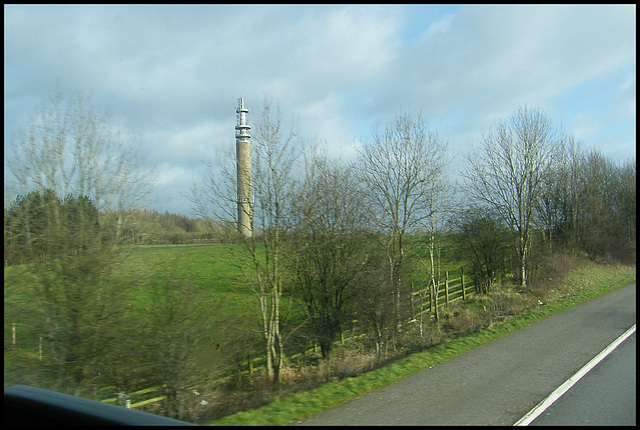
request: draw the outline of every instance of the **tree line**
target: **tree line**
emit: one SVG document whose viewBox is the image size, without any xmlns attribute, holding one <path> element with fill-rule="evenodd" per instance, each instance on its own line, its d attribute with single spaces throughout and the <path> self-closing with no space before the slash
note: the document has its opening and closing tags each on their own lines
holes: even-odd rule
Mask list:
<svg viewBox="0 0 640 430">
<path fill-rule="evenodd" d="M 635 253 L 635 160 L 618 166 L 596 151 L 587 151 L 554 125 L 539 108 L 519 107 L 511 118 L 494 123 L 467 157 L 468 166 L 461 174 L 464 182 L 452 185 L 447 174 L 447 145 L 426 123 L 420 112 L 401 113 L 360 147 L 356 161 L 345 163 L 329 158 L 322 149 L 299 140 L 294 129 L 284 133 L 278 110 L 266 99 L 252 144 L 254 198 L 252 213 L 254 237 L 245 241 L 246 256 L 255 270 L 247 283 L 260 303 L 267 373 L 276 384 L 285 353 L 281 308 L 283 300 L 295 300 L 304 309 L 306 334 L 320 345 L 325 358 L 346 322 L 357 318 L 371 336 L 372 346 L 378 351 L 401 344 L 402 325 L 410 320 L 411 275 L 421 263 L 428 270 L 432 295 L 437 297 L 439 243 L 445 232 L 457 232 L 456 255 L 471 263 L 473 280 L 487 293 L 495 283 L 508 277 L 523 290 L 528 290 L 544 259 L 552 258 L 555 252 L 586 254 L 590 259 L 624 257 Z M 229 159 L 215 167 L 204 191 L 192 199 L 202 218 L 217 219 L 228 217 L 235 211 L 233 163 Z"/>
<path fill-rule="evenodd" d="M 113 211 L 101 212 L 91 203 L 96 212 L 96 221 L 105 235 L 108 231 L 119 246 L 126 246 L 196 244 L 214 244 L 223 243 L 226 237 L 221 226 L 213 227 L 203 220 L 191 218 L 185 215 L 159 212 L 154 210 L 142 209 L 129 209 L 118 213 Z M 29 263 L 48 254 L 47 250 L 41 249 L 45 242 L 37 236 L 45 232 L 49 214 L 41 208 L 46 206 L 45 202 L 50 199 L 58 199 L 53 190 L 48 189 L 43 192 L 33 191 L 25 196 L 19 195 L 4 211 L 5 226 L 4 247 L 4 266 Z M 80 198 L 91 200 L 86 195 Z"/>
<path fill-rule="evenodd" d="M 20 287 L 20 294 L 37 304 L 39 329 L 52 356 L 42 370 L 60 388 L 100 380 L 125 385 L 140 376 L 166 387 L 172 416 L 180 416 L 187 383 L 214 371 L 196 366 L 193 348 L 213 325 L 221 334 L 230 366 L 246 361 L 260 345 L 269 382 L 278 385 L 288 352 L 315 343 L 328 360 L 340 335 L 357 323 L 362 347 L 383 357 L 390 351 L 428 343 L 410 327 L 415 278 L 436 297 L 441 284 L 440 255 L 443 250 L 470 264 L 470 275 L 487 295 L 499 283 L 511 283 L 524 291 L 535 289 L 547 262 L 560 254 L 584 255 L 592 259 L 635 259 L 635 159 L 618 165 L 597 151 L 588 150 L 555 126 L 539 108 L 519 107 L 510 118 L 494 123 L 470 150 L 458 184 L 448 174 L 447 144 L 419 112 L 400 113 L 359 147 L 357 158 L 348 162 L 332 159 L 321 145 L 301 138 L 294 127 L 284 130 L 278 108 L 266 99 L 252 129 L 252 238 L 242 238 L 232 221 L 237 214 L 235 161 L 232 154 L 210 167 L 210 176 L 191 193 L 196 220 L 137 209 L 153 178 L 105 124 L 105 118 L 82 98 L 73 98 L 65 105 L 62 95 L 56 94 L 49 108 L 43 110 L 17 138 L 8 177 L 18 196 L 5 211 L 5 260 L 23 264 L 37 287 Z M 134 314 L 124 298 L 136 287 L 136 279 L 125 285 L 111 282 L 113 273 L 122 267 L 124 246 L 186 239 L 206 233 L 229 245 L 228 262 L 240 268 L 239 288 L 254 295 L 255 307 L 231 317 L 211 310 L 221 307 L 199 297 L 192 287 L 170 276 L 147 285 L 154 298 L 142 304 L 145 314 Z M 139 361 L 154 364 L 140 371 Z M 108 365 L 115 358 L 121 366 Z"/>
</svg>

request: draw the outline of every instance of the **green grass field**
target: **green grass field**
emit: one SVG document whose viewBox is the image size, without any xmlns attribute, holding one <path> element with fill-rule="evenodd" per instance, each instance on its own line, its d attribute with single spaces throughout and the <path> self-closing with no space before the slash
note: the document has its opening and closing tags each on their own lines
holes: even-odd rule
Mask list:
<svg viewBox="0 0 640 430">
<path fill-rule="evenodd" d="M 228 305 L 242 307 L 254 298 L 249 289 L 242 285 L 238 280 L 242 271 L 229 260 L 229 247 L 222 245 L 169 245 L 165 246 L 133 247 L 123 248 L 123 265 L 111 274 L 110 282 L 114 284 L 132 285 L 130 292 L 132 302 L 144 301 L 149 286 L 166 281 L 167 279 L 195 286 L 199 294 L 212 298 L 225 298 Z M 5 344 L 10 332 L 12 322 L 23 327 L 23 331 L 28 333 L 29 315 L 39 311 L 30 307 L 30 303 L 24 299 L 26 291 L 31 288 L 36 281 L 30 273 L 26 265 L 6 267 L 4 271 L 5 297 L 4 306 L 5 328 Z M 22 338 L 23 341 L 29 342 L 34 340 Z"/>
<path fill-rule="evenodd" d="M 533 322 L 627 283 L 635 281 L 635 267 L 589 265 L 572 272 L 565 280 L 561 289 L 566 294 L 547 305 L 508 319 L 490 328 L 410 356 L 360 376 L 326 384 L 318 388 L 280 399 L 261 408 L 232 415 L 212 423 L 218 425 L 262 425 L 285 424 L 336 405 L 346 400 L 380 388 L 412 374 L 446 360 Z M 228 308 L 224 310 L 230 315 L 254 306 L 256 300 L 233 255 L 240 246 L 214 245 L 167 245 L 123 248 L 123 266 L 110 278 L 110 282 L 131 286 L 128 291 L 130 302 L 136 305 L 150 300 L 150 289 L 167 281 L 192 285 L 203 300 L 222 300 Z M 6 267 L 4 272 L 5 286 L 4 325 L 5 347 L 5 372 L 20 370 L 21 364 L 17 361 L 36 354 L 39 335 L 29 328 L 30 316 L 39 311 L 26 298 L 25 292 L 32 287 L 35 281 L 25 266 Z M 8 355 L 12 324 L 16 324 L 19 350 Z M 460 278 L 460 262 L 450 264 L 450 279 Z M 421 273 L 415 273 L 416 283 L 420 282 Z M 443 264 L 442 277 L 445 269 Z"/>
<path fill-rule="evenodd" d="M 133 292 L 139 300 L 143 300 L 150 286 L 170 280 L 175 283 L 195 286 L 198 295 L 202 295 L 203 299 L 224 301 L 230 312 L 242 309 L 255 300 L 253 295 L 245 283 L 242 271 L 230 258 L 230 248 L 226 245 L 168 245 L 166 246 L 138 247 L 125 250 L 125 257 L 122 271 L 114 276 L 114 282 L 124 282 L 136 286 Z"/>
</svg>

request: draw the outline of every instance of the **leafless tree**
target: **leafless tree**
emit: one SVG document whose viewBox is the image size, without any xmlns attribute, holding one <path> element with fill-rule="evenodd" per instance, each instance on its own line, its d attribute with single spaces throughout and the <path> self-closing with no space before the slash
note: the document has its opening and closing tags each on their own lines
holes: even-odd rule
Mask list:
<svg viewBox="0 0 640 430">
<path fill-rule="evenodd" d="M 397 313 L 400 314 L 402 285 L 401 272 L 406 259 L 406 240 L 407 234 L 423 229 L 431 221 L 436 210 L 435 198 L 441 192 L 444 173 L 446 145 L 435 132 L 431 131 L 421 113 L 401 113 L 380 132 L 374 132 L 372 141 L 363 145 L 356 173 L 361 182 L 369 220 L 377 229 L 384 243 L 388 260 L 389 282 L 395 296 Z"/>
<path fill-rule="evenodd" d="M 618 169 L 619 193 L 617 193 L 616 203 L 615 207 L 619 210 L 620 221 L 622 224 L 622 233 L 621 238 L 623 238 L 627 245 L 633 244 L 635 247 L 636 229 L 636 219 L 637 215 L 636 204 L 637 200 L 636 187 L 636 158 L 625 161 Z"/>
<path fill-rule="evenodd" d="M 230 247 L 230 254 L 240 269 L 252 268 L 247 274 L 246 283 L 258 299 L 265 349 L 267 375 L 272 382 L 278 383 L 280 370 L 284 362 L 284 339 L 281 330 L 281 302 L 284 283 L 289 281 L 290 273 L 286 270 L 285 257 L 284 233 L 290 226 L 292 201 L 296 196 L 296 165 L 301 159 L 300 155 L 302 150 L 294 125 L 287 133 L 283 131 L 279 109 L 269 99 L 265 99 L 261 115 L 252 126 L 251 150 L 252 166 L 252 236 L 244 239 L 234 226 L 229 229 L 229 236 L 242 243 L 241 251 Z M 204 190 L 194 189 L 191 199 L 198 214 L 207 217 L 213 221 L 234 219 L 236 212 L 236 168 L 233 153 L 218 163 L 220 169 L 209 177 Z"/>
<path fill-rule="evenodd" d="M 292 199 L 296 198 L 296 186 L 295 167 L 300 158 L 301 147 L 298 142 L 295 128 L 284 134 L 281 129 L 281 120 L 278 108 L 273 109 L 270 101 L 265 100 L 262 115 L 255 127 L 256 132 L 254 136 L 253 181 L 255 201 L 253 208 L 254 217 L 253 222 L 254 238 L 248 242 L 256 278 L 254 292 L 258 298 L 260 307 L 267 360 L 267 374 L 274 383 L 279 383 L 279 373 L 284 364 L 284 339 L 281 330 L 281 302 L 284 284 L 292 274 L 287 273 L 284 258 L 285 247 L 283 234 L 290 225 L 290 214 Z"/>
<path fill-rule="evenodd" d="M 467 180 L 466 191 L 472 199 L 492 207 L 497 211 L 515 235 L 515 247 L 519 263 L 521 288 L 527 287 L 527 266 L 532 236 L 532 230 L 536 206 L 550 174 L 554 157 L 554 146 L 558 144 L 558 132 L 540 109 L 525 107 L 518 108 L 516 112 L 509 120 L 496 122 L 481 138 L 481 148 L 476 148 L 467 156 L 468 166 L 463 175 Z"/>
<path fill-rule="evenodd" d="M 635 188 L 635 162 L 626 162 L 620 166 L 597 151 L 590 151 L 585 155 L 580 166 L 579 179 L 579 207 L 576 226 L 577 230 L 576 234 L 581 250 L 586 251 L 590 258 L 594 259 L 600 257 L 610 258 L 614 257 L 627 258 L 624 254 L 628 254 L 635 245 L 635 203 L 636 199 Z M 631 248 L 625 250 L 630 244 Z"/>
<path fill-rule="evenodd" d="M 554 243 L 564 243 L 570 252 L 574 252 L 577 248 L 577 223 L 580 204 L 579 199 L 580 188 L 579 183 L 580 171 L 584 153 L 581 144 L 572 136 L 568 135 L 561 138 L 556 152 L 552 170 L 541 194 L 537 208 L 538 218 L 541 226 L 546 232 L 550 254 L 552 253 Z"/>
<path fill-rule="evenodd" d="M 540 227 L 544 228 L 547 235 L 550 253 L 552 245 L 557 244 L 572 253 L 586 251 L 591 258 L 603 256 L 626 258 L 632 253 L 635 230 L 635 159 L 618 165 L 597 151 L 587 151 L 569 135 L 560 142 L 555 163 L 537 208 Z"/>
<path fill-rule="evenodd" d="M 114 128 L 108 121 L 109 117 L 106 112 L 95 107 L 88 96 L 77 94 L 67 97 L 58 89 L 46 105 L 40 108 L 24 128 L 15 136 L 11 146 L 12 155 L 8 162 L 8 187 L 4 193 L 23 194 L 33 190 L 53 190 L 60 198 L 70 194 L 90 197 L 100 211 L 121 209 L 136 206 L 149 194 L 153 179 L 153 169 L 144 168 L 139 157 L 128 143 L 122 132 Z"/>
</svg>

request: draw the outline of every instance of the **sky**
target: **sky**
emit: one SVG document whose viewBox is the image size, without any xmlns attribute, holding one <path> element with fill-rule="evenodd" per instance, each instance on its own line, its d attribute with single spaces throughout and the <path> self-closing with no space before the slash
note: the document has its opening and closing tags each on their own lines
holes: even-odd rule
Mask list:
<svg viewBox="0 0 640 430">
<path fill-rule="evenodd" d="M 295 116 L 301 137 L 322 142 L 331 156 L 347 160 L 356 156 L 357 148 L 400 113 L 421 111 L 431 128 L 447 143 L 452 171 L 464 168 L 464 155 L 496 121 L 508 120 L 520 106 L 537 106 L 554 123 L 589 149 L 594 148 L 617 163 L 636 158 L 636 5 L 491 5 L 280 5 L 36 6 L 4 4 L 4 135 L 5 165 L 13 137 L 58 88 L 64 92 L 89 94 L 94 104 L 109 110 L 111 125 L 125 132 L 148 166 L 155 166 L 157 177 L 148 209 L 191 216 L 192 204 L 184 195 L 194 184 L 205 180 L 208 167 L 203 163 L 235 149 L 236 109 L 240 95 L 249 109 L 248 123 L 267 97 L 279 106 L 285 126 Z"/>
</svg>

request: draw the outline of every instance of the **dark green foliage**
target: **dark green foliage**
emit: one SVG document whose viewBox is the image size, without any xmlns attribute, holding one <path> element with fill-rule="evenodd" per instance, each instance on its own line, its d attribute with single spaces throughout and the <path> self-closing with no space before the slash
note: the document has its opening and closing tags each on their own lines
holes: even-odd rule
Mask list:
<svg viewBox="0 0 640 430">
<path fill-rule="evenodd" d="M 371 270 L 371 260 L 367 251 L 367 239 L 363 236 L 324 233 L 314 235 L 304 242 L 305 246 L 296 254 L 296 281 L 292 289 L 292 294 L 305 308 L 311 337 L 321 348 L 322 355 L 326 358 L 346 323 L 353 319 L 357 309 L 355 298 L 363 287 L 364 273 Z"/>
<path fill-rule="evenodd" d="M 457 238 L 456 255 L 457 259 L 470 262 L 472 270 L 470 274 L 473 278 L 473 282 L 478 292 L 488 293 L 494 283 L 498 281 L 507 269 L 506 263 L 509 251 L 509 232 L 504 228 L 499 216 L 487 208 L 470 207 L 457 214 L 457 218 L 454 222 L 460 234 Z"/>
<path fill-rule="evenodd" d="M 18 196 L 5 213 L 5 230 L 4 235 L 5 265 L 30 262 L 36 259 L 42 259 L 46 255 L 56 251 L 52 248 L 57 244 L 50 236 L 55 230 L 55 222 L 61 208 L 61 202 L 52 190 L 46 190 L 42 192 L 34 191 L 24 196 Z"/>
</svg>

